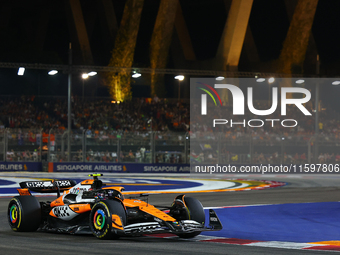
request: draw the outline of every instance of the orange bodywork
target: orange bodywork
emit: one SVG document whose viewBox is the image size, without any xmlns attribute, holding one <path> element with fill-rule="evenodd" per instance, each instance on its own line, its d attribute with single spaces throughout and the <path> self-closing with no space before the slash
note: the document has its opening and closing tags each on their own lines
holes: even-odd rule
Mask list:
<svg viewBox="0 0 340 255">
<path fill-rule="evenodd" d="M 152 205 L 140 200 L 126 199 L 125 198 L 123 202 L 126 207 L 139 207 L 140 210 L 156 217 L 165 221 L 176 221 L 176 219 L 163 212 Z"/>
<path fill-rule="evenodd" d="M 76 213 L 80 214 L 84 213 L 88 211 L 91 211 L 91 205 L 89 204 L 72 204 L 67 206 L 69 207 L 69 208 Z M 58 218 L 53 212 L 53 210 L 51 210 L 49 214 L 49 215 L 53 217 Z M 59 206 L 62 204 L 58 205 Z"/>
<path fill-rule="evenodd" d="M 88 212 L 86 211 L 91 211 L 91 205 L 89 204 L 71 204 L 73 205 L 69 205 L 70 209 L 75 212 L 80 214 L 83 213 Z"/>
<path fill-rule="evenodd" d="M 20 196 L 31 196 L 31 194 L 29 190 L 27 189 L 17 189 L 18 193 L 19 191 Z"/>
<path fill-rule="evenodd" d="M 50 205 L 51 207 L 60 206 L 64 205 L 63 198 L 63 196 L 61 196 L 55 200 L 53 202 L 52 201 Z"/>
<path fill-rule="evenodd" d="M 112 226 L 115 228 L 122 230 L 124 230 L 123 225 L 121 219 L 118 215 L 114 214 L 112 216 Z"/>
<path fill-rule="evenodd" d="M 92 185 L 94 181 L 93 179 L 88 179 L 83 181 L 82 180 L 81 185 Z"/>
<path fill-rule="evenodd" d="M 101 189 L 113 189 L 118 191 L 121 192 L 125 190 L 125 188 L 120 186 L 116 186 L 118 187 L 104 187 Z"/>
<path fill-rule="evenodd" d="M 49 214 L 49 215 L 53 217 L 58 218 L 53 212 L 53 210 L 51 210 Z"/>
<path fill-rule="evenodd" d="M 130 208 L 134 207 L 138 207 L 142 211 L 160 219 L 166 221 L 176 221 L 176 219 L 172 217 L 150 204 L 140 200 L 136 199 L 124 199 L 122 200 L 117 197 L 116 199 L 121 201 L 125 208 L 130 207 Z M 84 204 L 66 204 L 70 209 L 76 213 L 81 214 L 92 210 L 90 202 Z M 117 229 L 124 230 L 123 225 L 121 219 L 118 215 L 112 214 L 112 226 Z M 50 205 L 51 207 L 64 206 L 65 204 L 63 200 L 63 196 L 60 197 L 53 201 L 52 201 Z M 102 189 L 112 189 L 116 190 L 120 192 L 124 190 L 124 187 L 119 186 L 115 187 L 105 187 Z M 92 185 L 95 180 L 85 180 L 80 183 L 83 185 Z M 20 194 L 24 194 L 29 193 L 28 189 L 21 189 L 23 190 L 18 190 Z M 53 210 L 50 211 L 50 216 L 58 218 L 53 212 Z M 67 190 L 64 191 L 64 195 L 70 192 Z"/>
</svg>

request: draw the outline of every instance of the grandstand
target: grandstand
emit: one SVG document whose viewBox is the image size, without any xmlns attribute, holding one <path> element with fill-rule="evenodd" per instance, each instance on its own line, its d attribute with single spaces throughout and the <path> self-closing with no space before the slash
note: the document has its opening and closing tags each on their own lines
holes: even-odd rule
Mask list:
<svg viewBox="0 0 340 255">
<path fill-rule="evenodd" d="M 71 162 L 136 163 L 164 163 L 175 164 L 201 162 L 210 163 L 241 164 L 260 163 L 286 164 L 290 163 L 299 164 L 317 161 L 321 162 L 332 163 L 340 161 L 340 154 L 337 149 L 340 144 L 340 123 L 337 119 L 337 113 L 330 110 L 320 115 L 320 133 L 318 141 L 319 152 L 317 159 L 313 153 L 315 143 L 313 126 L 314 120 L 312 116 L 306 121 L 299 116 L 299 128 L 285 129 L 279 126 L 273 129 L 259 128 L 237 128 L 219 127 L 217 131 L 207 130 L 204 126 L 192 125 L 195 129 L 190 131 L 190 114 L 188 102 L 184 100 L 180 101 L 176 100 L 143 98 L 118 104 L 106 98 L 87 100 L 85 104 L 81 99 L 74 97 L 73 103 L 71 146 Z M 21 97 L 2 97 L 0 112 L 1 117 L 0 130 L 0 158 L 7 162 L 67 162 L 67 99 L 59 97 L 47 97 L 23 96 Z M 214 108 L 214 117 L 222 113 L 231 115 L 230 108 L 226 105 L 219 108 Z M 265 101 L 257 101 L 257 108 L 267 108 Z M 296 110 L 292 109 L 289 116 L 294 116 L 298 114 Z M 247 117 L 253 117 L 248 113 Z M 273 114 L 272 118 L 278 117 Z"/>
</svg>

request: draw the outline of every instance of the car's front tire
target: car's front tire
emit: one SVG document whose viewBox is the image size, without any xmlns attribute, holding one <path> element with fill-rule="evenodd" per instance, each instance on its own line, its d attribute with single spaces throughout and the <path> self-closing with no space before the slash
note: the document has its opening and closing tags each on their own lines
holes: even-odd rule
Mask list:
<svg viewBox="0 0 340 255">
<path fill-rule="evenodd" d="M 175 211 L 176 210 L 180 212 L 180 214 L 179 215 L 173 214 L 172 216 L 176 218 L 178 220 L 193 220 L 203 225 L 204 225 L 205 221 L 205 214 L 204 209 L 200 201 L 196 198 L 183 196 L 182 198 L 183 204 L 183 208 L 176 208 L 172 209 Z M 182 234 L 178 234 L 179 237 L 184 238 L 192 238 L 200 234 L 200 230 L 195 232 Z M 172 210 L 170 208 L 170 214 L 172 214 Z"/>
<path fill-rule="evenodd" d="M 90 215 L 90 219 L 89 219 L 91 231 L 92 231 L 93 235 L 100 239 L 118 239 L 120 235 L 119 235 L 118 231 L 123 230 L 124 225 L 126 225 L 126 214 L 125 210 L 123 206 L 119 201 L 113 200 L 104 200 L 106 201 L 101 201 L 95 204 L 92 209 Z M 113 218 L 112 215 L 116 215 L 120 217 L 121 222 L 117 224 L 117 222 L 113 222 Z M 116 224 L 115 227 L 113 227 L 113 224 Z"/>
</svg>

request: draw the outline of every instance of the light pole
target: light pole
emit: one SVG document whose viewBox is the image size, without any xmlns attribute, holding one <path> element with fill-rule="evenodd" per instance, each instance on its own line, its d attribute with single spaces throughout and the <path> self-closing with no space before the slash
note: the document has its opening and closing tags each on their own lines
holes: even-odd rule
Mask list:
<svg viewBox="0 0 340 255">
<path fill-rule="evenodd" d="M 72 46 L 70 42 L 69 44 L 69 54 L 68 77 L 68 104 L 68 126 L 67 130 L 68 134 L 67 143 L 68 156 L 67 159 L 69 163 L 71 160 L 71 97 L 72 77 L 72 71 L 73 73 L 72 66 Z M 88 78 L 89 76 L 93 76 L 97 74 L 98 73 L 93 71 L 91 72 L 82 74 L 83 82 L 83 100 L 84 98 L 84 79 Z M 52 70 L 47 73 L 50 75 L 54 75 L 58 73 L 58 71 L 56 70 Z"/>
<path fill-rule="evenodd" d="M 184 80 L 185 76 L 181 75 L 178 75 L 174 77 L 177 81 L 178 79 L 178 100 L 180 100 L 180 82 Z"/>
<path fill-rule="evenodd" d="M 72 77 L 72 46 L 70 42 L 69 44 L 69 64 L 68 83 L 68 138 L 67 142 L 68 152 L 68 162 L 70 162 L 71 156 L 71 144 L 70 140 L 71 132 L 71 95 Z"/>
</svg>

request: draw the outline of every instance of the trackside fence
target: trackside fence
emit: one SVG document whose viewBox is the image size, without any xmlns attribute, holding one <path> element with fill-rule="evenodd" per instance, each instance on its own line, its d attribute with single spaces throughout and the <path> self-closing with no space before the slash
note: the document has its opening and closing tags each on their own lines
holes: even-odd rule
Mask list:
<svg viewBox="0 0 340 255">
<path fill-rule="evenodd" d="M 0 161 L 7 162 L 46 162 L 113 163 L 174 164 L 204 163 L 233 164 L 261 164 L 265 163 L 280 164 L 327 163 L 340 163 L 340 136 L 321 134 L 319 136 L 307 135 L 264 135 L 236 133 L 197 133 L 193 134 L 172 132 L 120 132 L 108 130 L 72 130 L 71 134 L 64 130 L 54 129 L 46 130 L 24 129 L 6 129 L 0 129 Z M 70 152 L 68 146 L 68 140 L 70 140 Z"/>
</svg>

